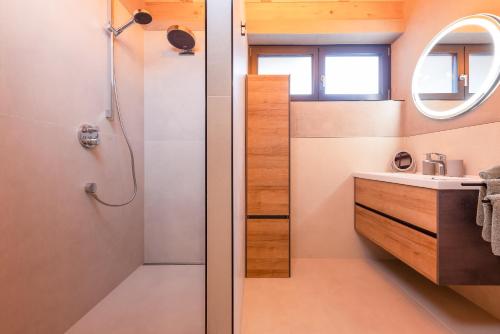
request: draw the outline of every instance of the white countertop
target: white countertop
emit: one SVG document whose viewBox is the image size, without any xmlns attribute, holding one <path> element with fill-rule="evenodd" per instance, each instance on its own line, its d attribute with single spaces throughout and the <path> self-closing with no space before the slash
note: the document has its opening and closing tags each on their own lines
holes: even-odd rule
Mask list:
<svg viewBox="0 0 500 334">
<path fill-rule="evenodd" d="M 405 173 L 375 172 L 355 172 L 352 176 L 359 178 L 394 183 L 412 186 L 434 189 L 441 190 L 464 190 L 479 189 L 479 187 L 465 187 L 460 184 L 463 183 L 477 183 L 483 181 L 477 176 L 453 177 L 428 175 Z"/>
</svg>

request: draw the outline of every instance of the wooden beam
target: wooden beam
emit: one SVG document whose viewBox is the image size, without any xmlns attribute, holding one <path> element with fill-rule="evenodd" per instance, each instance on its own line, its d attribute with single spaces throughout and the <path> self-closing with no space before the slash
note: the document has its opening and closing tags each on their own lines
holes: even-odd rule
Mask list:
<svg viewBox="0 0 500 334">
<path fill-rule="evenodd" d="M 262 20 L 369 20 L 392 19 L 399 19 L 403 18 L 403 2 L 388 2 L 380 1 L 374 2 L 370 1 L 348 2 L 335 2 L 298 2 L 280 3 L 276 2 L 260 3 L 246 3 L 247 20 L 251 21 L 255 19 Z"/>
<path fill-rule="evenodd" d="M 297 2 L 289 0 L 293 2 L 247 2 L 246 6 L 247 20 L 247 29 L 249 34 L 340 34 L 363 33 L 386 33 L 397 34 L 404 31 L 404 1 L 324 1 L 318 0 Z"/>
</svg>

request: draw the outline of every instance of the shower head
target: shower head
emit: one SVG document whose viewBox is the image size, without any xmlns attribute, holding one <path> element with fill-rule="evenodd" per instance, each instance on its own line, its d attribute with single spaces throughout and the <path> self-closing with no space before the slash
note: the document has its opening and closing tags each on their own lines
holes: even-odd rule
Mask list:
<svg viewBox="0 0 500 334">
<path fill-rule="evenodd" d="M 151 14 L 147 11 L 142 9 L 137 9 L 133 14 L 133 18 L 136 24 L 146 25 L 152 22 L 153 19 Z"/>
<path fill-rule="evenodd" d="M 147 11 L 143 9 L 137 9 L 133 14 L 132 18 L 126 23 L 122 26 L 118 28 L 115 28 L 110 25 L 108 26 L 108 30 L 113 33 L 116 38 L 119 35 L 128 28 L 135 23 L 142 25 L 146 25 L 152 22 L 153 19 L 151 14 Z"/>
<path fill-rule="evenodd" d="M 195 46 L 195 36 L 193 32 L 188 28 L 183 26 L 178 25 L 174 25 L 169 27 L 167 31 L 167 39 L 175 48 L 183 50 L 180 54 L 183 55 L 190 55 L 194 54 L 192 50 Z"/>
</svg>

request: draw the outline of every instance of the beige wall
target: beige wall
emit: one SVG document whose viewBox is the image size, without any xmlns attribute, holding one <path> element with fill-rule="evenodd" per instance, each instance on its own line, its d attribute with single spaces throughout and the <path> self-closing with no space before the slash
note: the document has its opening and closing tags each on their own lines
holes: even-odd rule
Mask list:
<svg viewBox="0 0 500 334">
<path fill-rule="evenodd" d="M 477 13 L 486 12 L 500 15 L 500 0 L 482 0 L 478 1 L 460 0 L 442 0 L 438 1 L 418 0 L 413 0 L 408 2 L 406 14 L 407 18 L 407 27 L 404 35 L 393 44 L 392 53 L 392 78 L 393 98 L 406 100 L 405 109 L 403 116 L 404 146 L 420 160 L 425 152 L 437 151 L 448 155 L 452 159 L 465 159 L 467 174 L 477 174 L 480 170 L 500 163 L 500 155 L 492 148 L 499 140 L 500 122 L 500 92 L 498 91 L 477 110 L 449 120 L 433 120 L 425 117 L 418 112 L 411 100 L 411 79 L 414 67 L 422 50 L 430 39 L 446 25 L 463 16 Z M 455 289 L 496 316 L 500 318 L 500 289 L 496 287 L 463 287 Z"/>
<path fill-rule="evenodd" d="M 240 330 L 245 272 L 245 231 L 246 217 L 245 198 L 246 194 L 245 187 L 245 149 L 246 105 L 246 79 L 248 59 L 248 45 L 246 36 L 242 36 L 239 32 L 241 22 L 245 22 L 245 13 L 244 0 L 235 0 L 233 3 L 233 204 L 233 262 L 234 298 L 233 302 L 234 314 L 234 333 L 239 334 Z"/>
<path fill-rule="evenodd" d="M 232 37 L 232 30 L 233 16 L 231 0 L 207 1 L 207 142 L 207 334 L 228 334 L 232 333 L 233 289 L 233 264 L 232 260 L 233 244 L 232 226 L 233 220 L 233 202 L 232 155 L 233 151 L 232 140 Z"/>
<path fill-rule="evenodd" d="M 110 123 L 103 117 L 110 100 L 108 68 L 108 37 L 103 28 L 108 19 L 106 1 L 49 0 L 49 1 L 3 2 L 0 18 L 0 146 L 2 161 L 0 168 L 0 333 L 62 333 L 88 311 L 143 261 L 143 71 L 142 29 L 134 26 L 117 40 L 117 76 L 124 118 L 137 158 L 139 195 L 132 205 L 121 208 L 107 208 L 98 204 L 83 192 L 85 182 L 96 181 L 102 198 L 112 201 L 126 200 L 132 190 L 128 152 L 117 122 Z M 76 136 L 78 126 L 86 122 L 99 125 L 103 135 L 101 144 L 95 151 L 87 151 L 79 145 Z M 118 3 L 116 7 L 116 21 L 124 22 L 129 15 Z"/>
<path fill-rule="evenodd" d="M 144 120 L 145 157 L 145 263 L 205 263 L 205 66 L 205 32 L 195 32 L 197 46 L 194 56 L 179 56 L 179 52 L 168 44 L 164 31 L 146 31 L 144 44 L 145 60 L 144 69 L 145 122 Z"/>
<path fill-rule="evenodd" d="M 500 103 L 500 93 L 496 93 L 476 111 L 468 113 L 450 120 L 431 120 L 419 113 L 411 101 L 411 80 L 413 71 L 421 52 L 434 35 L 446 25 L 463 16 L 484 12 L 488 12 L 500 15 L 500 0 L 441 0 L 437 1 L 423 0 L 409 0 L 407 6 L 407 26 L 405 32 L 392 46 L 392 98 L 406 100 L 406 110 L 403 116 L 403 135 L 413 135 L 493 122 L 500 121 L 500 114 L 497 107 Z"/>
<path fill-rule="evenodd" d="M 386 254 L 360 239 L 354 230 L 354 187 L 352 173 L 356 171 L 387 171 L 390 167 L 389 162 L 396 151 L 401 148 L 402 142 L 399 136 L 401 109 L 401 102 L 383 101 L 381 102 L 292 102 L 291 107 L 292 130 L 291 157 L 291 200 L 292 258 L 385 258 Z"/>
</svg>

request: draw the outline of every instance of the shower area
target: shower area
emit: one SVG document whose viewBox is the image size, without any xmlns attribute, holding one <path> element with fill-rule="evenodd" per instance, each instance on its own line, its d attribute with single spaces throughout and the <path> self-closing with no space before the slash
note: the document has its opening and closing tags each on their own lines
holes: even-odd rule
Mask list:
<svg viewBox="0 0 500 334">
<path fill-rule="evenodd" d="M 206 323 L 206 93 L 205 2 L 188 2 L 189 10 L 181 10 L 184 2 L 158 2 L 123 0 L 50 0 L 46 1 L 5 2 L 0 13 L 0 152 L 3 160 L 0 172 L 0 332 L 8 334 L 52 333 L 205 333 Z"/>
<path fill-rule="evenodd" d="M 144 263 L 88 313 L 68 330 L 68 334 L 85 333 L 205 333 L 205 327 L 205 87 L 205 37 L 203 16 L 193 17 L 188 21 L 176 17 L 168 4 L 144 4 L 146 8 L 134 8 L 137 2 L 110 0 L 108 4 L 112 20 L 108 28 L 110 41 L 109 56 L 112 106 L 106 112 L 108 122 L 122 124 L 126 132 L 128 124 L 121 114 L 119 72 L 123 73 L 120 80 L 125 80 L 127 70 L 118 63 L 119 53 L 125 54 L 135 48 L 142 48 L 142 56 L 137 59 L 143 62 L 144 136 L 144 152 L 143 156 L 144 172 L 143 188 L 144 218 Z M 100 189 L 96 183 L 87 183 L 86 192 L 101 206 L 120 207 L 129 203 L 125 194 L 128 190 L 108 196 L 125 199 L 120 203 L 99 196 Z M 135 29 L 141 40 L 128 42 L 125 36 Z M 131 168 L 132 179 L 127 183 L 132 184 L 136 178 Z"/>
</svg>

